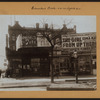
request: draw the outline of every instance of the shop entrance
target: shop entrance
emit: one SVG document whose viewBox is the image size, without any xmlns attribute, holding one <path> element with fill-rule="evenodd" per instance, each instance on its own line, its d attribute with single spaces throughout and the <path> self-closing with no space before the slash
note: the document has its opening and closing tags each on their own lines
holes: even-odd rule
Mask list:
<svg viewBox="0 0 100 100">
<path fill-rule="evenodd" d="M 25 58 L 24 60 L 23 58 L 22 67 L 22 76 L 31 76 L 32 75 L 31 70 L 30 62 L 30 58 Z"/>
<path fill-rule="evenodd" d="M 68 75 L 70 74 L 70 65 L 69 58 L 67 57 L 61 57 L 60 60 L 60 73 L 62 76 L 65 75 L 63 76 Z"/>
<path fill-rule="evenodd" d="M 49 58 L 31 58 L 31 62 L 32 74 L 34 76 L 49 76 L 50 67 L 49 64 Z"/>
<path fill-rule="evenodd" d="M 45 47 L 46 48 L 42 47 L 35 47 L 31 48 L 22 48 L 18 50 L 20 57 L 22 61 L 22 67 L 20 72 L 22 77 L 25 76 L 25 77 L 28 76 L 49 76 L 50 70 L 50 62 L 49 53 L 51 49 L 50 50 L 50 46 L 49 48 Z"/>
<path fill-rule="evenodd" d="M 32 75 L 37 76 L 39 76 L 40 72 L 40 58 L 32 58 L 31 61 L 31 63 Z"/>
</svg>

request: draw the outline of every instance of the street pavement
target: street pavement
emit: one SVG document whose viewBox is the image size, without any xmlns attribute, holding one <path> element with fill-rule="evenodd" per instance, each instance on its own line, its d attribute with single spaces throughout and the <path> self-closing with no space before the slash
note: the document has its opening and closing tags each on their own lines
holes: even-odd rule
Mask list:
<svg viewBox="0 0 100 100">
<path fill-rule="evenodd" d="M 24 89 L 19 90 L 21 91 L 26 89 L 25 88 L 28 88 L 31 92 L 31 90 L 35 91 L 36 90 L 42 91 L 41 90 L 42 87 L 42 90 L 46 90 L 43 88 L 47 88 L 47 90 L 82 90 L 80 89 L 84 90 L 88 89 L 89 90 L 95 90 L 96 88 L 96 76 L 91 76 L 92 75 L 88 76 L 79 76 L 78 79 L 79 81 L 77 85 L 75 82 L 75 76 L 60 76 L 59 78 L 55 77 L 54 79 L 54 83 L 51 83 L 51 81 L 50 77 L 30 77 L 16 78 L 18 79 L 12 78 L 4 78 L 0 79 L 0 91 L 4 90 L 2 89 L 6 90 L 8 89 L 3 89 L 5 88 L 9 88 L 8 90 L 9 90 L 10 92 L 10 88 L 15 88 L 16 88 L 15 90 L 17 91 L 17 88 L 24 88 Z M 38 88 L 39 86 L 40 88 Z M 31 89 L 29 89 L 30 87 Z"/>
<path fill-rule="evenodd" d="M 11 88 L 12 87 L 8 88 L 0 88 L 0 91 L 47 91 L 47 88 L 45 87 L 15 87 Z"/>
</svg>

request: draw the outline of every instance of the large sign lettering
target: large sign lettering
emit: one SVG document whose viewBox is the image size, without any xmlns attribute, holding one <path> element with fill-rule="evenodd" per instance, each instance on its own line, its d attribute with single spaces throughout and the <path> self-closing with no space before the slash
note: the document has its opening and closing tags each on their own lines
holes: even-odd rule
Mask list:
<svg viewBox="0 0 100 100">
<path fill-rule="evenodd" d="M 30 35 L 28 36 L 22 36 L 22 46 L 25 47 L 33 47 L 37 46 L 37 40 L 36 36 Z"/>
<path fill-rule="evenodd" d="M 82 49 L 86 50 L 87 48 L 87 50 L 91 48 L 96 48 L 96 36 L 94 35 L 62 35 L 62 48 L 70 48 L 68 49 L 72 48 L 70 49 L 76 49 L 74 48 L 81 50 L 81 49 L 84 50 Z"/>
</svg>

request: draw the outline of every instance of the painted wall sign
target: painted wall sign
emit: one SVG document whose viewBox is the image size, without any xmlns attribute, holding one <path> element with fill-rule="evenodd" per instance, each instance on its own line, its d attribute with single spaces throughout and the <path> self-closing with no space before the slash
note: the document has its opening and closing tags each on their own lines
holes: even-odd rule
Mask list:
<svg viewBox="0 0 100 100">
<path fill-rule="evenodd" d="M 22 36 L 22 46 L 25 47 L 33 47 L 37 46 L 37 40 L 36 36 L 31 35 L 29 36 Z"/>
</svg>

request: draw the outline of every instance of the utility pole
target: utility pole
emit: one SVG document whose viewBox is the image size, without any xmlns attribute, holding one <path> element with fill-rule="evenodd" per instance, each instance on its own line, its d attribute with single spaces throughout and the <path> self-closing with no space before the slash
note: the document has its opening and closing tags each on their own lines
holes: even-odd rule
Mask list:
<svg viewBox="0 0 100 100">
<path fill-rule="evenodd" d="M 75 59 L 75 71 L 76 83 L 78 83 L 78 68 L 77 63 L 77 59 Z"/>
</svg>

